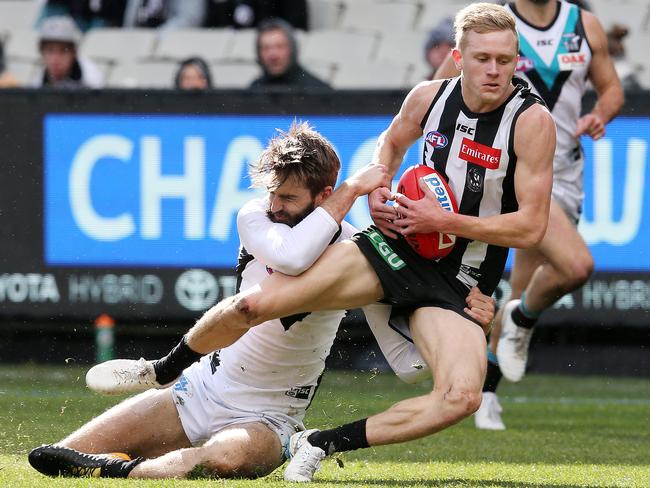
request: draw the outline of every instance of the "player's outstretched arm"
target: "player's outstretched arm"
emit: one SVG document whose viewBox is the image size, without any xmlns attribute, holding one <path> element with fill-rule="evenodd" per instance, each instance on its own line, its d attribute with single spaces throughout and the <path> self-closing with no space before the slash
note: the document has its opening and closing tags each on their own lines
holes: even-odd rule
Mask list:
<svg viewBox="0 0 650 488">
<path fill-rule="evenodd" d="M 339 224 L 341 222 L 359 196 L 365 195 L 380 187 L 390 186 L 390 177 L 386 167 L 375 163 L 371 163 L 363 167 L 356 172 L 342 183 L 321 205 Z"/>
<path fill-rule="evenodd" d="M 409 148 L 422 134 L 421 123 L 441 84 L 439 81 L 427 81 L 416 85 L 409 93 L 405 99 L 398 113 L 394 118 L 388 128 L 380 135 L 373 157 L 373 163 L 381 164 L 387 167 L 391 180 L 399 168 L 406 152 Z M 392 223 L 397 216 L 395 209 L 385 203 L 391 198 L 390 183 L 382 188 L 378 188 L 369 195 L 369 210 L 374 223 L 384 234 L 394 238 L 399 231 L 399 227 Z"/>
<path fill-rule="evenodd" d="M 605 125 L 617 115 L 624 103 L 624 93 L 613 63 L 608 51 L 607 37 L 602 26 L 594 14 L 586 11 L 581 11 L 583 22 L 588 40 L 592 49 L 592 58 L 589 70 L 589 76 L 598 96 L 597 102 L 591 112 L 579 118 L 575 136 L 588 135 L 596 140 L 605 135 Z"/>
</svg>

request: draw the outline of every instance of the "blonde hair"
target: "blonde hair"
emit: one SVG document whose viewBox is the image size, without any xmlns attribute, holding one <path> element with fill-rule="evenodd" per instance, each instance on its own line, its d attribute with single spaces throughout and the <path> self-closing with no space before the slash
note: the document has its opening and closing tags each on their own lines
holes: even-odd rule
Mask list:
<svg viewBox="0 0 650 488">
<path fill-rule="evenodd" d="M 294 177 L 308 188 L 313 198 L 328 186 L 335 186 L 340 166 L 340 161 L 331 143 L 324 137 L 313 129 L 307 122 L 294 122 L 286 133 L 278 129 L 278 135 L 271 139 L 267 147 L 262 153 L 257 163 L 251 166 L 249 173 L 251 178 L 253 187 L 274 191 L 284 183 L 289 177 Z"/>
<path fill-rule="evenodd" d="M 517 53 L 519 50 L 519 40 L 514 17 L 502 6 L 496 4 L 484 2 L 471 4 L 459 11 L 455 18 L 454 27 L 455 31 L 456 47 L 462 50 L 465 34 L 470 31 L 473 31 L 481 34 L 491 32 L 509 30 L 513 32 L 515 36 L 517 45 Z"/>
</svg>

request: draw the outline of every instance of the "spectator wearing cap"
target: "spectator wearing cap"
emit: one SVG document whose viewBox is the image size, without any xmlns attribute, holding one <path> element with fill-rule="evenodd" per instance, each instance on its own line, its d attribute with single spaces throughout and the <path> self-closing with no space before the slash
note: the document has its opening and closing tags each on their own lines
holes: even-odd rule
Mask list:
<svg viewBox="0 0 650 488">
<path fill-rule="evenodd" d="M 101 88 L 103 84 L 103 76 L 95 64 L 77 56 L 77 47 L 81 37 L 81 33 L 72 18 L 68 16 L 51 16 L 42 21 L 39 31 L 39 49 L 41 54 L 43 69 L 36 79 L 34 85 L 38 87 L 67 88 Z"/>
<path fill-rule="evenodd" d="M 206 90 L 212 88 L 212 80 L 209 66 L 201 57 L 193 57 L 185 60 L 180 63 L 174 80 L 174 88 L 182 90 Z"/>
<path fill-rule="evenodd" d="M 256 47 L 258 62 L 263 71 L 262 76 L 252 82 L 251 89 L 274 87 L 306 89 L 319 88 L 330 88 L 327 84 L 304 69 L 297 61 L 297 42 L 291 25 L 283 19 L 273 18 L 262 22 L 258 28 Z"/>
<path fill-rule="evenodd" d="M 432 80 L 436 71 L 448 55 L 455 45 L 455 37 L 453 19 L 449 17 L 441 20 L 433 29 L 430 33 L 424 49 L 425 59 L 431 70 L 428 79 Z"/>
</svg>

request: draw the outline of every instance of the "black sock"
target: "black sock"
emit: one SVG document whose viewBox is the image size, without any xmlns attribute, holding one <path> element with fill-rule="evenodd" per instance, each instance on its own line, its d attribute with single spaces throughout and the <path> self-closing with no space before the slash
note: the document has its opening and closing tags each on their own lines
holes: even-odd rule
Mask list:
<svg viewBox="0 0 650 488">
<path fill-rule="evenodd" d="M 121 459 L 113 459 L 107 462 L 108 463 L 101 468 L 101 477 L 112 478 L 127 478 L 130 472 L 139 464 L 146 459 L 142 457 L 138 457 L 129 461 Z"/>
<path fill-rule="evenodd" d="M 492 361 L 488 360 L 486 377 L 482 391 L 495 393 L 499 383 L 502 377 L 502 374 L 498 364 Z"/>
<path fill-rule="evenodd" d="M 358 421 L 340 426 L 333 429 L 312 433 L 308 438 L 309 443 L 324 450 L 327 455 L 331 455 L 335 452 L 340 452 L 354 450 L 369 447 L 366 435 L 366 418 Z"/>
<path fill-rule="evenodd" d="M 520 306 L 517 306 L 512 312 L 511 316 L 513 320 L 516 325 L 524 328 L 531 329 L 534 327 L 538 319 L 536 316 L 532 318 L 525 315 L 521 310 Z"/>
<path fill-rule="evenodd" d="M 172 349 L 168 355 L 160 359 L 153 361 L 153 366 L 156 376 L 156 380 L 159 384 L 164 385 L 175 380 L 181 375 L 182 371 L 200 359 L 203 355 L 192 350 L 187 344 L 185 336 L 184 335 L 180 342 Z"/>
</svg>

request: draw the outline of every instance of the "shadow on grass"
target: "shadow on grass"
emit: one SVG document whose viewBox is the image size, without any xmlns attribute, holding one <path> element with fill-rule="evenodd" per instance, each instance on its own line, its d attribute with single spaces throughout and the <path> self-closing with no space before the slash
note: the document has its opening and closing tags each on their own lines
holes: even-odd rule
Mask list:
<svg viewBox="0 0 650 488">
<path fill-rule="evenodd" d="M 420 486 L 425 485 L 429 487 L 450 487 L 456 484 L 460 486 L 508 488 L 585 488 L 585 485 L 563 484 L 539 482 L 520 482 L 512 481 L 482 480 L 458 478 L 450 478 L 452 479 L 436 480 L 429 479 L 415 480 L 393 479 L 377 479 L 352 481 L 348 479 L 344 480 L 320 480 L 316 479 L 311 483 L 318 484 L 337 484 L 347 486 L 393 486 L 397 487 Z M 617 488 L 613 485 L 609 486 L 599 486 L 599 488 Z"/>
</svg>

